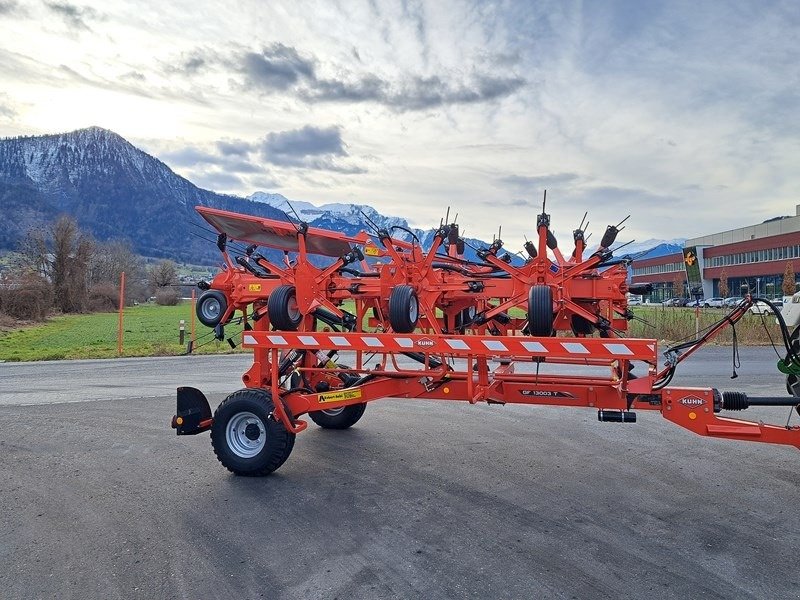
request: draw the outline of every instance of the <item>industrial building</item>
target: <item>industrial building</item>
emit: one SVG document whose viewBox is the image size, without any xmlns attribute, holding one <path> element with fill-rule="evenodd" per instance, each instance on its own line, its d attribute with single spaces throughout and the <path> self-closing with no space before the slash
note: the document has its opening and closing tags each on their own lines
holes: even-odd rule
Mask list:
<svg viewBox="0 0 800 600">
<path fill-rule="evenodd" d="M 671 297 L 686 297 L 692 290 L 706 298 L 726 295 L 720 293 L 720 279 L 727 278 L 728 296 L 739 296 L 747 292 L 770 298 L 783 296 L 783 280 L 789 263 L 793 274 L 796 262 L 800 259 L 800 205 L 797 205 L 794 216 L 777 217 L 758 224 L 686 240 L 682 251 L 633 260 L 631 284 L 652 283 L 653 291 L 649 297 L 650 302 L 660 302 Z M 797 290 L 794 280 L 792 289 Z"/>
</svg>

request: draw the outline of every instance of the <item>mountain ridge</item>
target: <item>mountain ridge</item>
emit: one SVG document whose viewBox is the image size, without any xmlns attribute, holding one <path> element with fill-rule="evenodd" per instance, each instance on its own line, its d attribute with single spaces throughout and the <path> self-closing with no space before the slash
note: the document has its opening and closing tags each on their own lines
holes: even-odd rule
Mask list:
<svg viewBox="0 0 800 600">
<path fill-rule="evenodd" d="M 51 222 L 62 213 L 73 215 L 80 226 L 99 240 L 128 239 L 136 253 L 157 258 L 169 258 L 196 264 L 216 264 L 220 260 L 215 244 L 216 233 L 193 209 L 198 205 L 280 220 L 298 217 L 311 225 L 354 235 L 363 230 L 387 229 L 395 237 L 408 241 L 415 239 L 424 246 L 431 244 L 435 229 L 413 229 L 405 218 L 382 214 L 369 205 L 341 203 L 314 204 L 300 200 L 290 200 L 278 193 L 256 192 L 245 198 L 204 190 L 176 173 L 165 163 L 141 150 L 113 131 L 95 126 L 65 133 L 36 136 L 20 136 L 0 139 L 0 203 L 4 208 L 5 217 L 0 223 L 0 248 L 13 249 L 30 228 Z M 475 259 L 475 249 L 489 244 L 477 239 L 467 239 L 467 259 Z M 515 263 L 522 259 L 511 254 Z"/>
</svg>

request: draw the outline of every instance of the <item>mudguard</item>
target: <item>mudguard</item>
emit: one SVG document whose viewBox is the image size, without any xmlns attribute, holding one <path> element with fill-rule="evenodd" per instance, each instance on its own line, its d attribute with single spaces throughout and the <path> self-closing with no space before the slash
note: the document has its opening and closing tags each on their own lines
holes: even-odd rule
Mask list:
<svg viewBox="0 0 800 600">
<path fill-rule="evenodd" d="M 200 390 L 190 387 L 178 387 L 177 392 L 177 413 L 172 420 L 172 428 L 176 429 L 178 435 L 195 435 L 210 429 L 213 422 L 211 410 L 207 399 Z"/>
</svg>

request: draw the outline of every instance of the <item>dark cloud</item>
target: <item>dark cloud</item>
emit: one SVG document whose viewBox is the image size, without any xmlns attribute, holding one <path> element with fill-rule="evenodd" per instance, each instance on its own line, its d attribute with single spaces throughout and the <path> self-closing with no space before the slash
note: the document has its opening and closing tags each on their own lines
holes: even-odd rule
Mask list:
<svg viewBox="0 0 800 600">
<path fill-rule="evenodd" d="M 81 7 L 65 2 L 45 2 L 45 6 L 52 12 L 61 17 L 67 25 L 73 29 L 78 30 L 91 31 L 91 28 L 87 25 L 87 20 L 96 20 L 102 17 L 97 11 L 90 7 Z"/>
<path fill-rule="evenodd" d="M 374 102 L 398 111 L 424 110 L 449 105 L 482 103 L 509 96 L 527 84 L 526 80 L 518 76 L 498 74 L 476 73 L 466 80 L 443 75 L 405 77 L 393 82 L 371 73 L 357 75 L 340 68 L 334 69 L 342 74 L 340 78 L 319 77 L 316 57 L 304 55 L 294 48 L 277 42 L 258 51 L 237 50 L 224 57 L 209 49 L 197 49 L 177 60 L 175 64 L 167 67 L 167 72 L 180 72 L 190 77 L 213 67 L 220 69 L 237 71 L 243 78 L 241 84 L 244 89 L 263 93 L 288 92 L 307 102 L 326 102 L 351 103 Z M 424 19 L 420 15 L 417 26 L 419 35 L 425 36 Z M 503 69 L 492 66 L 494 70 L 502 73 Z M 357 50 L 353 48 L 356 58 L 360 61 Z"/>
<path fill-rule="evenodd" d="M 130 71 L 120 76 L 123 79 L 140 82 L 147 80 L 144 74 L 140 72 L 136 71 Z"/>
<path fill-rule="evenodd" d="M 400 111 L 424 110 L 448 105 L 469 104 L 484 102 L 510 95 L 526 84 L 525 80 L 517 77 L 505 78 L 479 75 L 466 85 L 453 84 L 439 76 L 421 77 L 413 77 L 397 86 L 393 86 L 374 75 L 368 75 L 353 82 L 338 80 L 314 80 L 313 85 L 299 91 L 299 96 L 308 101 L 351 102 L 376 102 Z"/>
<path fill-rule="evenodd" d="M 256 149 L 254 145 L 248 142 L 241 140 L 222 140 L 215 143 L 218 150 L 222 155 L 231 156 L 244 156 Z"/>
<path fill-rule="evenodd" d="M 244 186 L 242 179 L 235 175 L 229 173 L 216 171 L 211 172 L 203 171 L 193 173 L 191 180 L 201 188 L 213 190 L 233 190 L 242 189 Z"/>
<path fill-rule="evenodd" d="M 7 102 L 4 98 L 0 97 L 0 118 L 12 119 L 17 116 L 17 112 L 11 104 Z"/>
<path fill-rule="evenodd" d="M 4 16 L 8 16 L 25 14 L 25 12 L 22 8 L 17 0 L 0 0 L 0 17 Z"/>
<path fill-rule="evenodd" d="M 225 62 L 215 51 L 208 48 L 198 48 L 188 53 L 184 53 L 171 64 L 166 66 L 167 73 L 180 73 L 187 76 L 193 76 L 205 71 L 217 65 L 221 65 Z"/>
<path fill-rule="evenodd" d="M 263 167 L 243 159 L 234 159 L 226 158 L 219 164 L 228 171 L 239 173 L 259 173 L 263 171 Z"/>
<path fill-rule="evenodd" d="M 276 164 L 281 164 L 281 161 L 291 160 L 313 156 L 325 155 L 346 156 L 346 155 L 339 127 L 319 128 L 307 125 L 301 129 L 268 134 L 262 145 L 262 155 L 267 159 Z"/>
<path fill-rule="evenodd" d="M 220 157 L 211 153 L 207 152 L 192 147 L 188 147 L 179 150 L 163 153 L 161 157 L 163 161 L 172 166 L 183 167 L 190 167 L 205 164 L 217 165 L 220 161 Z"/>
<path fill-rule="evenodd" d="M 231 173 L 260 173 L 264 171 L 263 167 L 248 160 L 245 155 L 229 154 L 219 154 L 191 147 L 187 147 L 178 150 L 162 153 L 161 158 L 170 166 L 187 168 L 200 166 L 209 167 L 217 167 Z"/>
<path fill-rule="evenodd" d="M 323 80 L 315 81 L 313 88 L 299 91 L 299 95 L 304 99 L 310 101 L 355 102 L 375 101 L 380 103 L 384 102 L 388 95 L 386 82 L 373 75 L 368 75 L 352 83 L 338 80 Z"/>
<path fill-rule="evenodd" d="M 523 189 L 533 191 L 537 191 L 541 188 L 546 188 L 550 186 L 557 186 L 567 184 L 577 180 L 581 177 L 576 173 L 560 173 L 544 175 L 530 176 L 510 175 L 499 178 L 500 183 L 519 189 Z"/>
<path fill-rule="evenodd" d="M 254 177 L 249 179 L 249 183 L 253 186 L 257 188 L 264 189 L 273 189 L 282 187 L 280 183 L 271 177 L 269 176 L 262 176 L 258 177 Z"/>
<path fill-rule="evenodd" d="M 263 48 L 260 52 L 245 52 L 240 57 L 240 70 L 244 74 L 246 85 L 255 89 L 284 91 L 293 86 L 302 80 L 315 80 L 315 68 L 313 60 L 302 57 L 294 48 L 278 43 Z"/>
<path fill-rule="evenodd" d="M 272 164 L 287 167 L 299 167 L 309 169 L 330 171 L 351 174 L 363 173 L 367 171 L 359 167 L 343 165 L 333 160 L 337 158 L 344 158 L 348 156 L 338 127 L 319 128 L 312 126 L 306 126 L 300 129 L 267 134 L 261 145 L 261 154 L 264 160 Z"/>
</svg>

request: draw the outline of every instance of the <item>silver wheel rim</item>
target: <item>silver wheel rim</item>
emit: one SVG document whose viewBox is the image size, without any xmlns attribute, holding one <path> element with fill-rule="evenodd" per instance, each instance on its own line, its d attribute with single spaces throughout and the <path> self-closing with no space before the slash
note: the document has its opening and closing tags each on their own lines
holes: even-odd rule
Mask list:
<svg viewBox="0 0 800 600">
<path fill-rule="evenodd" d="M 300 313 L 297 301 L 296 296 L 293 295 L 288 298 L 286 307 L 288 316 L 291 321 L 297 321 L 301 319 L 301 313 Z"/>
<path fill-rule="evenodd" d="M 328 416 L 334 417 L 339 415 L 344 411 L 346 407 L 342 406 L 342 407 L 327 409 L 320 411 L 324 414 Z"/>
<path fill-rule="evenodd" d="M 247 459 L 255 457 L 264 447 L 266 443 L 266 430 L 263 421 L 253 413 L 247 411 L 235 414 L 229 421 L 226 428 L 226 437 L 227 445 L 236 456 Z"/>
<path fill-rule="evenodd" d="M 221 305 L 218 299 L 212 297 L 204 301 L 202 307 L 202 313 L 205 319 L 212 321 L 216 319 L 219 315 L 221 311 Z"/>
<path fill-rule="evenodd" d="M 416 323 L 418 319 L 418 301 L 416 297 L 412 296 L 409 303 L 409 319 L 411 323 Z"/>
</svg>

